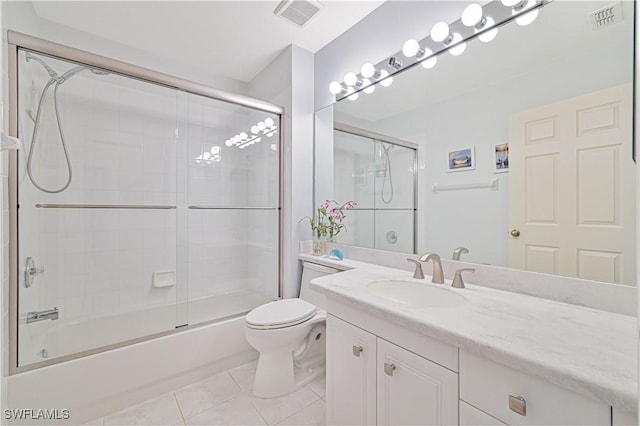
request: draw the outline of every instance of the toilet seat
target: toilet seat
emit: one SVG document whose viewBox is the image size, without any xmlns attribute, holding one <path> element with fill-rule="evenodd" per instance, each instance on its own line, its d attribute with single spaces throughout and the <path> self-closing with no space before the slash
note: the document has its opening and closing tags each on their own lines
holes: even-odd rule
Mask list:
<svg viewBox="0 0 640 426">
<path fill-rule="evenodd" d="M 247 314 L 246 319 L 246 323 L 248 327 L 256 329 L 275 329 L 289 327 L 300 324 L 307 321 L 315 315 L 317 311 L 316 306 L 301 299 L 293 298 L 271 302 L 258 307 Z"/>
</svg>

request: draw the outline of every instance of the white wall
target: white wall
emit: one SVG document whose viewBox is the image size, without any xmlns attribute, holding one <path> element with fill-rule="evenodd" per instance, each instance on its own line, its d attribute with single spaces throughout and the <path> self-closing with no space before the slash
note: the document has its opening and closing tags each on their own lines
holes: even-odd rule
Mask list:
<svg viewBox="0 0 640 426">
<path fill-rule="evenodd" d="M 298 297 L 301 270 L 297 258 L 300 241 L 311 239 L 311 234 L 306 221 L 299 222 L 303 217 L 311 214 L 313 198 L 313 94 L 314 56 L 310 52 L 295 46 L 291 46 L 249 83 L 249 95 L 263 99 L 285 108 L 283 132 L 284 132 L 284 163 L 282 172 L 284 191 L 283 210 L 284 214 L 283 247 L 283 297 Z"/>
<path fill-rule="evenodd" d="M 111 41 L 46 20 L 38 17 L 30 1 L 17 1 L 15 2 L 6 2 L 3 19 L 3 30 L 13 30 L 79 49 L 116 59 L 143 67 L 197 82 L 234 93 L 247 94 L 248 84 L 239 81 L 214 75 L 206 70 L 169 60 L 132 47 Z M 70 3 L 61 3 L 62 7 L 69 7 Z"/>
</svg>

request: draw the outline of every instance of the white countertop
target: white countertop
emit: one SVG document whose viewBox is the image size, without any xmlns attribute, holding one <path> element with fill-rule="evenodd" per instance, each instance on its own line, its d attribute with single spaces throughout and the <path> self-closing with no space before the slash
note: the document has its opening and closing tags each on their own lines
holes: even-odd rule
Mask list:
<svg viewBox="0 0 640 426">
<path fill-rule="evenodd" d="M 374 315 L 382 316 L 394 323 L 521 371 L 538 376 L 567 389 L 602 401 L 623 411 L 637 411 L 637 318 L 531 296 L 473 285 L 473 276 L 465 277 L 467 289 L 452 289 L 448 280 L 445 287 L 464 296 L 468 300 L 463 306 L 444 308 L 416 308 L 376 296 L 365 289 L 369 282 L 391 279 L 414 281 L 427 285 L 442 286 L 430 283 L 430 276 L 423 280 L 413 280 L 411 272 L 354 261 L 336 261 L 303 254 L 300 259 L 351 270 L 312 280 L 311 287 L 327 296 Z"/>
</svg>

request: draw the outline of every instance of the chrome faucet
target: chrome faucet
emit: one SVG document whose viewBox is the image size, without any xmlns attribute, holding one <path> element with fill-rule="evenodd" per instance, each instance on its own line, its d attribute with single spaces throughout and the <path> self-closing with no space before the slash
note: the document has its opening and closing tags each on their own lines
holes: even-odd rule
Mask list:
<svg viewBox="0 0 640 426">
<path fill-rule="evenodd" d="M 54 320 L 58 320 L 59 316 L 59 312 L 56 306 L 52 309 L 40 311 L 33 311 L 27 313 L 26 323 L 29 323 L 43 321 L 49 319 Z"/>
<path fill-rule="evenodd" d="M 453 252 L 452 260 L 460 260 L 460 258 L 461 254 L 465 254 L 469 253 L 469 250 L 465 247 L 457 247 Z"/>
<path fill-rule="evenodd" d="M 431 261 L 433 262 L 432 283 L 444 284 L 444 276 L 440 256 L 434 253 L 428 253 L 423 255 L 418 259 L 422 262 L 426 262 Z"/>
</svg>

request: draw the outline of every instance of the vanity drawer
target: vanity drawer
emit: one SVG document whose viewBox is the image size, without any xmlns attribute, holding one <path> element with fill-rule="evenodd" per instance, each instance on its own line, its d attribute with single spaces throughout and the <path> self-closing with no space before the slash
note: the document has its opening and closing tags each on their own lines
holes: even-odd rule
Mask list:
<svg viewBox="0 0 640 426">
<path fill-rule="evenodd" d="M 583 396 L 559 387 L 540 378 L 529 375 L 460 350 L 460 398 L 472 405 L 510 425 L 611 425 L 610 407 L 603 403 Z M 522 414 L 516 413 L 520 409 Z M 524 405 L 526 410 L 521 410 Z"/>
</svg>

